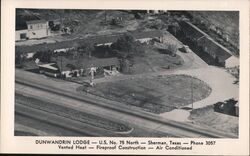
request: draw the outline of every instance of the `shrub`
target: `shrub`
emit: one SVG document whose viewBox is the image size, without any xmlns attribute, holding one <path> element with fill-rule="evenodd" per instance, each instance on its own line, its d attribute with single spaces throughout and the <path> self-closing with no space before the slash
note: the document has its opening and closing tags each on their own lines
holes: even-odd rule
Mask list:
<svg viewBox="0 0 250 156">
<path fill-rule="evenodd" d="M 167 50 L 170 52 L 171 52 L 172 57 L 173 56 L 176 56 L 177 50 L 177 45 L 175 44 L 170 44 L 167 46 Z"/>
</svg>

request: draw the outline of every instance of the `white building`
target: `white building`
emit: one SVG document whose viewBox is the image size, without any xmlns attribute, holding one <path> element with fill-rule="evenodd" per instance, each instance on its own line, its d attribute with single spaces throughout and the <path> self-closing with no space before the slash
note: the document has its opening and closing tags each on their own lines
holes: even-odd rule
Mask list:
<svg viewBox="0 0 250 156">
<path fill-rule="evenodd" d="M 238 67 L 239 65 L 239 58 L 235 57 L 236 56 L 233 56 L 229 57 L 229 58 L 225 60 L 225 67 L 228 68 Z"/>
<path fill-rule="evenodd" d="M 22 30 L 16 30 L 15 35 L 15 41 L 24 40 L 26 40 L 28 37 L 28 30 L 26 29 Z"/>
<path fill-rule="evenodd" d="M 27 21 L 26 24 L 26 28 L 25 28 L 21 30 L 16 30 L 15 39 L 17 41 L 36 38 L 41 38 L 50 36 L 50 31 L 49 26 L 47 21 L 43 20 L 33 20 L 31 21 Z"/>
<path fill-rule="evenodd" d="M 41 38 L 49 36 L 50 34 L 48 23 L 47 21 L 43 20 L 34 20 L 32 21 L 28 21 L 26 22 L 28 29 L 28 37 L 29 39 L 36 38 Z"/>
</svg>

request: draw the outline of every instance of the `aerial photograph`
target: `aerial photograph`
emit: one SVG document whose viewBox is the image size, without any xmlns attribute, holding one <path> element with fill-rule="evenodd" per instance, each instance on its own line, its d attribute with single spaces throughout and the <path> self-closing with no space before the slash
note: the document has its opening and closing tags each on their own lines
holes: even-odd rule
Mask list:
<svg viewBox="0 0 250 156">
<path fill-rule="evenodd" d="M 239 55 L 239 11 L 233 11 L 151 10 L 107 10 L 65 9 L 47 9 L 17 8 L 15 18 L 15 100 L 14 121 L 14 136 L 67 136 L 90 137 L 139 137 L 194 138 L 239 138 Z"/>
</svg>

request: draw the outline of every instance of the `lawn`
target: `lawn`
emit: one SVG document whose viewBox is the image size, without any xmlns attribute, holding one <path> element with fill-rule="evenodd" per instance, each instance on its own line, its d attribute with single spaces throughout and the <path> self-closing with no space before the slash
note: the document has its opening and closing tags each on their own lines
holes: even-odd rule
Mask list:
<svg viewBox="0 0 250 156">
<path fill-rule="evenodd" d="M 220 113 L 214 111 L 213 105 L 209 106 L 191 111 L 191 114 L 189 118 L 190 119 L 194 121 L 194 124 L 205 126 L 211 128 L 228 133 L 238 135 L 238 127 L 239 129 L 238 122 L 238 117 L 233 116 Z"/>
<path fill-rule="evenodd" d="M 191 103 L 192 99 L 191 84 L 193 84 L 193 102 L 206 98 L 211 92 L 211 88 L 201 80 L 185 75 L 170 75 L 168 76 L 158 76 L 121 80 L 113 82 L 105 82 L 96 84 L 96 86 L 92 88 L 88 88 L 89 93 L 106 98 L 112 100 L 121 102 L 128 105 L 136 106 L 146 111 L 155 113 L 157 114 L 167 112 L 179 107 L 185 106 Z M 87 88 L 83 86 L 80 90 L 84 91 L 84 93 Z"/>
</svg>

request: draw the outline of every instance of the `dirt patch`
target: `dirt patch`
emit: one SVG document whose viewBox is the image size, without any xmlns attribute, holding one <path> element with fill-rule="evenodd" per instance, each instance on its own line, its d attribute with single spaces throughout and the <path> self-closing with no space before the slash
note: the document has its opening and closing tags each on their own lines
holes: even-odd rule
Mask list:
<svg viewBox="0 0 250 156">
<path fill-rule="evenodd" d="M 207 97 L 211 93 L 211 88 L 204 82 L 196 78 L 191 77 L 186 75 L 171 75 L 167 76 L 159 76 L 139 78 L 134 78 L 112 82 L 105 82 L 96 84 L 96 86 L 92 88 L 86 87 L 81 87 L 79 90 L 86 94 L 87 89 L 89 93 L 106 98 L 112 100 L 121 102 L 125 104 L 139 107 L 144 110 L 150 112 L 157 113 L 157 114 L 170 111 L 177 108 L 190 104 L 192 102 L 198 101 Z M 191 98 L 193 89 L 193 99 Z M 193 85 L 191 90 L 191 84 Z"/>
<path fill-rule="evenodd" d="M 190 114 L 189 119 L 194 121 L 195 124 L 204 126 L 225 132 L 233 134 L 238 135 L 238 117 L 236 117 L 220 113 L 214 111 L 214 109 L 213 105 L 211 105 L 206 107 L 193 110 L 192 112 L 191 110 L 191 116 Z"/>
</svg>

